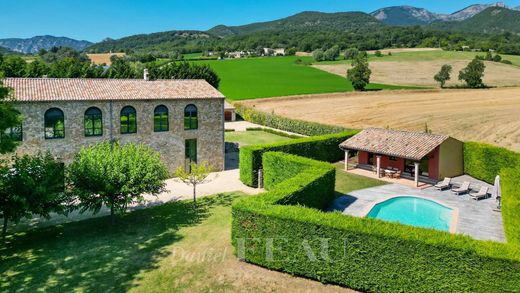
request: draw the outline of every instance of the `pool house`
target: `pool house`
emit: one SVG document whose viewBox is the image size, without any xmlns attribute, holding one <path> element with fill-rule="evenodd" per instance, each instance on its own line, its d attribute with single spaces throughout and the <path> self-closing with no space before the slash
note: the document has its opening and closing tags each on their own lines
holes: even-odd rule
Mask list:
<svg viewBox="0 0 520 293">
<path fill-rule="evenodd" d="M 358 158 L 353 167 L 362 169 L 371 170 L 380 178 L 384 176 L 395 178 L 406 178 L 415 180 L 415 186 L 419 186 L 419 182 L 433 183 L 448 177 L 458 176 L 464 174 L 463 155 L 463 142 L 448 136 L 428 133 L 404 131 L 387 129 L 370 128 L 364 130 L 343 142 L 339 146 L 345 153 L 345 170 L 349 170 L 349 158 Z"/>
</svg>

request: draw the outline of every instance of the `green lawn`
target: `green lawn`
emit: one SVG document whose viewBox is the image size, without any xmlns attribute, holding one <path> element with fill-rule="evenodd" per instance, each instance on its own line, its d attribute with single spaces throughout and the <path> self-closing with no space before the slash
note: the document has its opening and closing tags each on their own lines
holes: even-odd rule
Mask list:
<svg viewBox="0 0 520 293">
<path fill-rule="evenodd" d="M 295 64 L 295 60 L 299 58 L 310 61 L 311 57 L 299 57 L 292 56 L 288 57 L 252 58 L 200 61 L 193 62 L 209 64 L 217 73 L 221 79 L 219 90 L 229 99 L 236 100 L 294 95 L 353 91 L 351 83 L 345 78 L 316 69 L 309 66 Z M 408 87 L 374 84 L 372 84 L 367 87 L 373 90 L 384 89 L 412 88 Z"/>
<path fill-rule="evenodd" d="M 336 191 L 342 194 L 346 194 L 352 191 L 357 190 L 373 187 L 389 184 L 388 183 L 380 180 L 370 178 L 349 173 L 344 171 L 344 163 L 339 163 L 335 165 L 337 170 L 336 173 Z"/>
<path fill-rule="evenodd" d="M 132 212 L 120 217 L 114 226 L 110 226 L 108 216 L 69 223 L 8 235 L 5 242 L 0 242 L 0 292 L 74 292 L 161 292 L 184 291 L 200 292 L 243 291 L 264 291 L 275 292 L 292 288 L 297 291 L 320 291 L 340 292 L 341 288 L 269 270 L 239 261 L 234 255 L 231 243 L 231 204 L 235 199 L 247 195 L 240 193 L 227 193 L 198 199 L 198 209 L 193 209 L 191 200 L 173 202 Z M 376 180 L 337 171 L 337 191 L 343 193 L 384 183 Z"/>
<path fill-rule="evenodd" d="M 233 254 L 231 243 L 231 202 L 245 194 L 231 193 L 200 198 L 198 210 L 193 210 L 191 201 L 178 201 L 133 212 L 122 217 L 115 226 L 111 227 L 106 217 L 65 224 L 8 236 L 6 243 L 0 242 L 0 292 L 124 292 L 128 291 L 141 292 L 232 292 L 236 291 L 277 292 L 285 289 L 339 292 L 340 288 L 262 268 L 239 261 Z"/>
<path fill-rule="evenodd" d="M 241 146 L 257 144 L 266 144 L 289 140 L 292 138 L 281 136 L 263 131 L 242 131 L 238 132 L 225 132 L 225 142 L 238 142 Z"/>
<path fill-rule="evenodd" d="M 382 57 L 377 57 L 374 55 L 369 55 L 369 61 L 421 61 L 450 60 L 469 60 L 473 59 L 477 55 L 485 55 L 487 52 L 468 52 L 446 51 L 425 51 L 423 52 L 410 52 L 394 53 L 390 56 L 385 55 Z M 520 66 L 520 56 L 512 55 L 504 55 L 500 54 L 503 59 L 511 61 L 515 66 Z M 317 64 L 331 64 L 350 63 L 350 60 L 339 60 L 337 61 L 332 61 L 320 62 Z"/>
</svg>

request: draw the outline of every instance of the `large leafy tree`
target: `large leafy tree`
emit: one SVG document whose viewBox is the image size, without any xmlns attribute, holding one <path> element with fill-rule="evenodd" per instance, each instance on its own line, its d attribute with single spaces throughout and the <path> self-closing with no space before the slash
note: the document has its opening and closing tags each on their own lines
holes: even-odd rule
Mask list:
<svg viewBox="0 0 520 293">
<path fill-rule="evenodd" d="M 368 58 L 361 54 L 357 54 L 359 55 L 353 60 L 352 64 L 352 68 L 347 70 L 347 78 L 351 81 L 353 86 L 355 90 L 359 91 L 364 90 L 366 86 L 370 81 L 371 71 L 369 67 Z"/>
<path fill-rule="evenodd" d="M 126 144 L 122 145 L 118 143 L 102 142 L 81 150 L 76 156 L 68 168 L 68 179 L 71 192 L 75 195 L 81 212 L 90 211 L 97 214 L 105 204 L 110 210 L 112 224 L 114 223 L 116 214 L 124 213 L 129 205 L 133 203 L 143 203 L 145 194 L 156 195 L 164 191 L 164 181 L 168 176 L 168 172 L 158 153 L 143 145 Z"/>
<path fill-rule="evenodd" d="M 434 80 L 438 82 L 440 85 L 443 89 L 447 81 L 449 81 L 451 78 L 452 66 L 447 64 L 446 64 L 442 66 L 440 71 L 434 76 Z"/>
<path fill-rule="evenodd" d="M 64 167 L 62 163 L 54 160 L 50 154 L 43 155 L 39 154 L 35 156 L 30 156 L 26 155 L 22 157 L 15 156 L 11 165 L 0 167 L 0 211 L 2 212 L 3 224 L 3 229 L 2 233 L 5 238 L 7 229 L 7 225 L 9 221 L 17 223 L 23 218 L 28 218 L 32 215 L 38 215 L 42 217 L 49 218 L 50 214 L 54 212 L 59 214 L 66 213 L 70 204 L 68 195 L 64 192 Z"/>
<path fill-rule="evenodd" d="M 482 79 L 484 75 L 485 66 L 484 62 L 475 58 L 470 62 L 466 68 L 462 69 L 459 73 L 459 80 L 464 81 L 468 87 L 473 88 L 479 88 L 485 86 Z"/>
<path fill-rule="evenodd" d="M 0 72 L 0 154 L 4 154 L 12 151 L 16 148 L 16 143 L 9 137 L 4 134 L 7 129 L 17 126 L 21 121 L 21 116 L 19 112 L 15 109 L 12 102 L 11 89 L 3 86 Z"/>
</svg>

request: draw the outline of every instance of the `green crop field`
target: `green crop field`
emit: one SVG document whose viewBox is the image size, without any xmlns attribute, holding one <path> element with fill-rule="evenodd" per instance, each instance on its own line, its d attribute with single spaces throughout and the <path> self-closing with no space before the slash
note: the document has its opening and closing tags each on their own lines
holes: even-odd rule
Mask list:
<svg viewBox="0 0 520 293">
<path fill-rule="evenodd" d="M 312 59 L 308 57 L 287 57 L 256 58 L 198 61 L 193 62 L 209 64 L 217 73 L 221 79 L 219 90 L 229 99 L 234 100 L 240 100 L 271 97 L 294 95 L 339 92 L 353 91 L 351 83 L 345 78 L 316 69 L 309 66 L 296 64 L 295 61 L 299 58 L 308 61 Z M 413 87 L 405 87 L 392 85 L 370 84 L 367 88 L 372 90 L 383 89 L 410 89 Z"/>
</svg>

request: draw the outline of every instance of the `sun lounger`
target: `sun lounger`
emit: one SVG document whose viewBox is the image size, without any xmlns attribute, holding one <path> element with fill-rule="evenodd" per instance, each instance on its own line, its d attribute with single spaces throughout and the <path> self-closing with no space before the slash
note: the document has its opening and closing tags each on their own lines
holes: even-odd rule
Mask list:
<svg viewBox="0 0 520 293">
<path fill-rule="evenodd" d="M 488 187 L 481 187 L 480 191 L 477 192 L 473 192 L 469 194 L 472 199 L 478 200 L 483 198 L 487 198 L 489 197 L 488 192 Z"/>
<path fill-rule="evenodd" d="M 458 188 L 453 188 L 452 191 L 454 194 L 458 195 L 466 193 L 470 192 L 469 191 L 469 189 L 470 183 L 466 181 L 467 182 L 463 182 L 463 184 Z"/>
<path fill-rule="evenodd" d="M 446 177 L 444 180 L 436 185 L 435 186 L 436 189 L 440 190 L 449 189 L 451 186 L 451 178 Z"/>
</svg>

